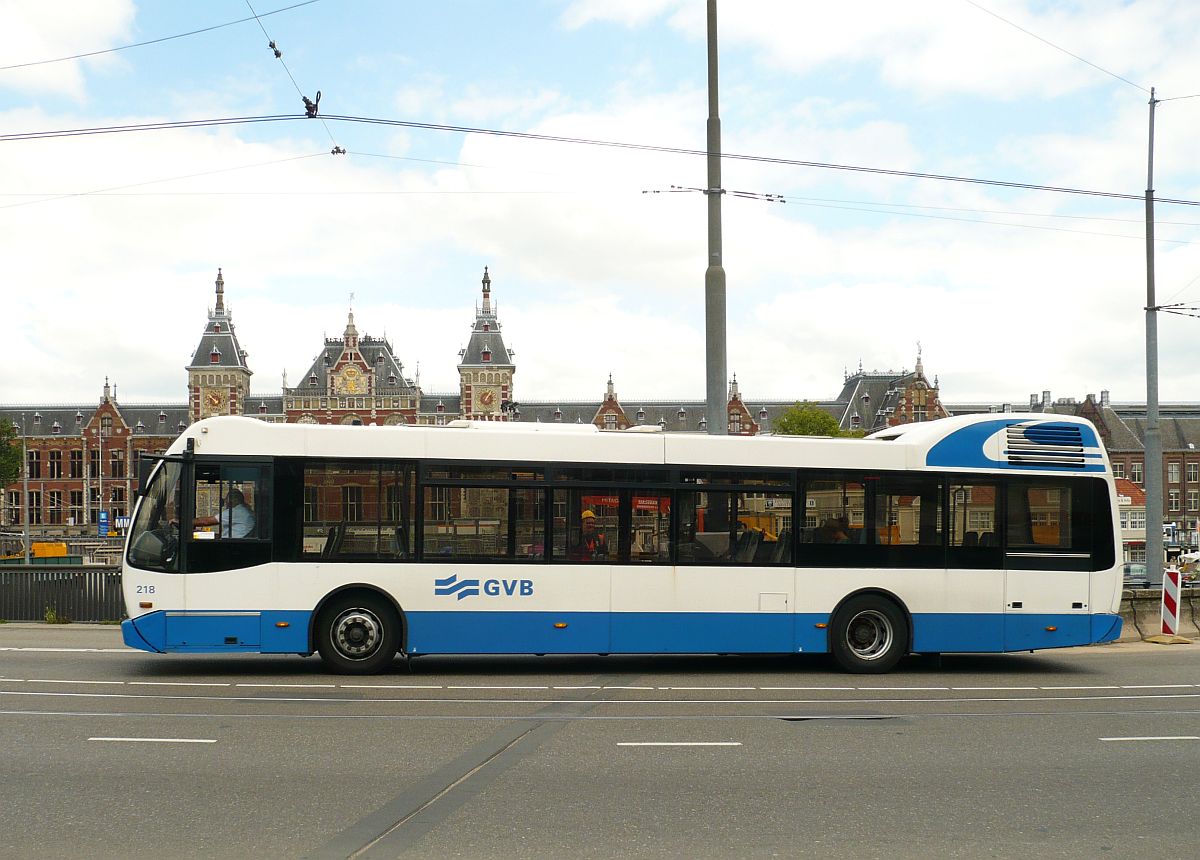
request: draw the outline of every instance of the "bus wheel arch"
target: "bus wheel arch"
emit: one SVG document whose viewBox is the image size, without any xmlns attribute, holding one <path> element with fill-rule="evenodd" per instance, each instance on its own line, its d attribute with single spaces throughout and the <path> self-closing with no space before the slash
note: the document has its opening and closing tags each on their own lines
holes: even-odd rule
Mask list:
<svg viewBox="0 0 1200 860">
<path fill-rule="evenodd" d="M 881 589 L 863 589 L 845 596 L 831 613 L 828 631 L 829 652 L 840 667 L 847 672 L 866 674 L 889 672 L 910 651 L 912 640 L 912 617 L 903 601 L 891 592 Z"/>
<path fill-rule="evenodd" d="M 404 613 L 391 596 L 373 586 L 358 584 L 343 587 L 325 596 L 315 609 L 311 620 L 310 641 L 327 665 L 341 674 L 373 674 L 382 670 L 392 663 L 397 653 L 404 653 L 407 629 Z"/>
</svg>

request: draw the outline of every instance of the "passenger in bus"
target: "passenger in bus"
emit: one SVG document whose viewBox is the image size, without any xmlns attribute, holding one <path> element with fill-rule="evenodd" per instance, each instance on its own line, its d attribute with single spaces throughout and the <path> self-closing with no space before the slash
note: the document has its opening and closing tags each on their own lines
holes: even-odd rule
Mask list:
<svg viewBox="0 0 1200 860">
<path fill-rule="evenodd" d="M 603 533 L 596 531 L 596 516 L 593 511 L 585 510 L 581 515 L 581 528 L 579 541 L 568 555 L 573 560 L 588 561 L 607 558 L 608 554 L 607 542 Z"/>
<path fill-rule="evenodd" d="M 813 542 L 825 544 L 845 544 L 850 543 L 848 528 L 841 519 L 828 518 L 814 534 Z"/>
<path fill-rule="evenodd" d="M 208 526 L 217 525 L 219 529 L 219 536 L 225 538 L 246 538 L 253 530 L 256 522 L 253 511 L 246 502 L 243 492 L 237 488 L 230 488 L 225 498 L 225 506 L 218 516 L 200 517 L 193 520 L 196 526 Z"/>
</svg>

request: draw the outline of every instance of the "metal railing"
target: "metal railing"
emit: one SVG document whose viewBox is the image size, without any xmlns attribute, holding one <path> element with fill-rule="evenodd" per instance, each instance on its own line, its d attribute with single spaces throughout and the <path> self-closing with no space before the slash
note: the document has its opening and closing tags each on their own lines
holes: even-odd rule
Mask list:
<svg viewBox="0 0 1200 860">
<path fill-rule="evenodd" d="M 0 621 L 115 622 L 126 616 L 121 587 L 120 567 L 40 565 L 36 567 L 0 567 Z"/>
</svg>

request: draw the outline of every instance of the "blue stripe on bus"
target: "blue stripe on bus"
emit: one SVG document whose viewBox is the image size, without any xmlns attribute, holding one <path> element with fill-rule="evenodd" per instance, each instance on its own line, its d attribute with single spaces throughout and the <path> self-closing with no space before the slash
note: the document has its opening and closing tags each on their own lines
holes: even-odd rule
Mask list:
<svg viewBox="0 0 1200 860">
<path fill-rule="evenodd" d="M 311 611 L 267 611 L 248 613 L 230 610 L 226 615 L 216 610 L 197 613 L 158 611 L 121 622 L 125 645 L 138 649 L 160 652 L 199 653 L 308 653 Z"/>
<path fill-rule="evenodd" d="M 827 630 L 815 626 L 829 622 L 827 613 L 689 613 L 487 612 L 419 611 L 407 613 L 409 654 L 499 653 L 824 653 L 827 649 Z M 912 651 L 923 653 L 952 652 L 980 653 L 1044 649 L 1113 641 L 1119 638 L 1123 624 L 1119 615 L 1094 614 L 927 613 L 914 615 Z M 310 649 L 308 630 L 311 611 L 265 611 L 251 615 L 153 612 L 121 623 L 125 645 L 146 651 L 191 653 L 307 653 Z"/>
<path fill-rule="evenodd" d="M 1069 428 L 1072 433 L 1078 430 L 1080 443 L 1085 450 L 1079 455 L 1087 458 L 1098 457 L 1100 443 L 1093 430 L 1089 426 L 1054 422 L 1027 424 L 1027 420 L 999 419 L 970 425 L 953 432 L 932 446 L 926 456 L 926 466 L 958 468 L 980 468 L 1017 471 L 1026 470 L 1067 471 L 1091 473 L 1103 473 L 1105 468 L 1102 462 L 1088 462 L 1082 465 L 1046 463 L 1025 464 L 994 460 L 985 453 L 984 446 L 999 430 L 1009 427 L 1016 427 L 1025 431 L 1026 440 L 1033 443 L 1055 444 L 1053 431 L 1060 428 Z M 1093 454 L 1086 449 L 1097 450 Z"/>
</svg>

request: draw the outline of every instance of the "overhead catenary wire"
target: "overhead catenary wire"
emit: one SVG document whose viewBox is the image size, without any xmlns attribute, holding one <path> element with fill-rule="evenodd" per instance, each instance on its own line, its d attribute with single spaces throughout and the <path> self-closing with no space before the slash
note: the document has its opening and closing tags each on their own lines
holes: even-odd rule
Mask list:
<svg viewBox="0 0 1200 860">
<path fill-rule="evenodd" d="M 963 0 L 969 5 L 991 16 L 1054 49 L 1063 53 L 1095 69 L 1118 80 L 1149 94 L 1149 89 L 1090 61 L 1083 57 L 1068 50 L 1025 28 L 972 0 Z"/>
<path fill-rule="evenodd" d="M 90 196 L 105 196 L 128 189 L 163 183 L 216 175 L 232 172 L 280 164 L 324 156 L 323 153 L 312 153 L 255 163 L 192 173 L 178 176 L 155 179 L 85 191 L 44 195 L 35 195 L 38 199 L 23 201 L 0 205 L 0 209 L 15 208 L 60 200 Z"/>
<path fill-rule="evenodd" d="M 87 58 L 150 45 L 201 34 L 247 22 L 258 18 L 271 16 L 319 2 L 321 0 L 304 0 L 292 5 L 257 14 L 253 17 L 243 18 L 194 30 L 106 49 L 102 49 L 61 57 L 0 66 L 0 71 L 11 70 Z"/>
<path fill-rule="evenodd" d="M 812 161 L 807 160 L 724 152 L 721 158 L 730 160 L 861 173 L 895 177 L 952 182 L 994 187 L 1144 202 L 1145 195 L 971 177 Z M 350 122 L 467 134 L 476 134 L 515 139 L 703 157 L 708 158 L 707 150 L 682 147 L 565 136 L 384 118 L 337 115 L 323 115 L 323 119 L 336 122 Z M 212 127 L 228 125 L 305 120 L 305 115 L 274 115 L 270 116 L 202 119 L 0 134 L 0 143 L 105 134 Z M 1200 206 L 1200 200 L 1154 197 L 1154 201 L 1161 204 Z"/>
<path fill-rule="evenodd" d="M 1145 195 L 1103 191 L 1008 181 L 841 164 L 724 152 L 719 156 L 723 159 L 792 166 L 849 171 L 906 178 L 924 179 L 1106 198 L 1145 201 Z M 325 115 L 326 120 L 367 123 L 418 129 L 446 131 L 467 134 L 479 134 L 545 142 L 555 142 L 614 148 L 708 157 L 707 151 L 699 149 L 542 134 L 392 119 L 333 115 Z M 1168 198 L 1154 198 L 1157 203 L 1200 206 L 1200 201 Z"/>
</svg>

